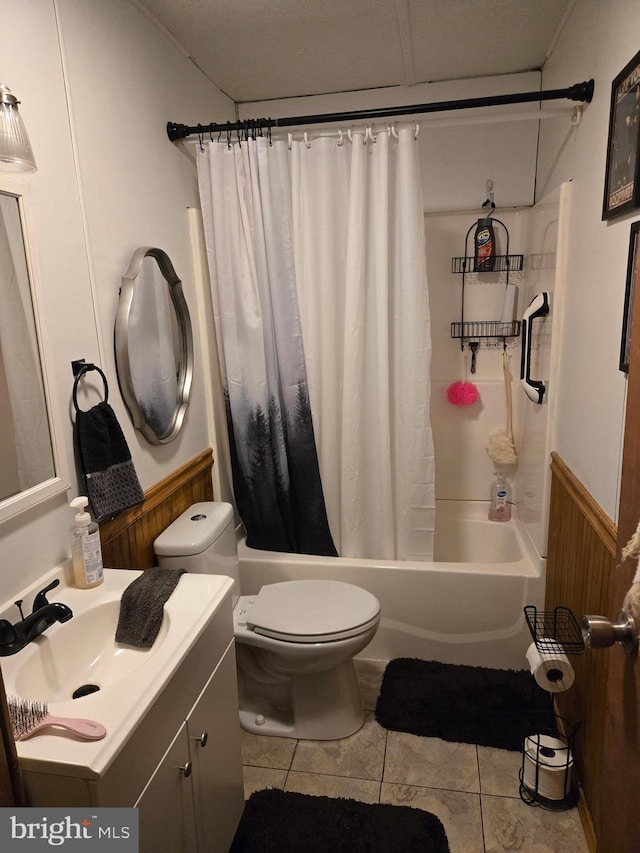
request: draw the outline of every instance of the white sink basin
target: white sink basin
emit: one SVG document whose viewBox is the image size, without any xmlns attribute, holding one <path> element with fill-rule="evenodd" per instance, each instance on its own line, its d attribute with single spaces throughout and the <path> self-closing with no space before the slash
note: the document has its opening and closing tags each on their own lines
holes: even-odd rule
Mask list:
<svg viewBox="0 0 640 853">
<path fill-rule="evenodd" d="M 6 694 L 29 700 L 46 701 L 51 715 L 98 720 L 107 730 L 107 736 L 99 741 L 88 742 L 45 731 L 17 744 L 18 754 L 23 767 L 35 772 L 51 773 L 64 771 L 66 775 L 96 778 L 104 774 L 127 739 L 177 672 L 192 648 L 214 619 L 225 637 L 233 638 L 231 603 L 232 580 L 228 577 L 187 573 L 183 575 L 165 605 L 162 626 L 153 646 L 146 650 L 115 644 L 115 636 L 122 593 L 141 572 L 118 569 L 105 569 L 105 582 L 95 589 L 81 590 L 61 584 L 48 595 L 49 602 L 63 602 L 73 611 L 70 621 L 53 624 L 43 635 L 16 654 L 0 658 Z M 64 581 L 63 573 L 47 577 L 21 595 L 27 602 L 56 575 Z M 88 685 L 95 685 L 100 689 L 73 699 L 73 692 Z M 15 621 L 13 602 L 7 602 L 2 614 Z"/>
<path fill-rule="evenodd" d="M 160 631 L 151 649 L 142 649 L 116 644 L 115 637 L 120 605 L 119 599 L 96 604 L 85 612 L 75 615 L 69 622 L 51 628 L 19 653 L 14 684 L 15 690 L 21 697 L 38 701 L 60 702 L 75 698 L 74 693 L 80 690 L 80 697 L 112 685 L 142 666 L 158 651 L 168 634 L 170 617 L 165 613 Z"/>
</svg>

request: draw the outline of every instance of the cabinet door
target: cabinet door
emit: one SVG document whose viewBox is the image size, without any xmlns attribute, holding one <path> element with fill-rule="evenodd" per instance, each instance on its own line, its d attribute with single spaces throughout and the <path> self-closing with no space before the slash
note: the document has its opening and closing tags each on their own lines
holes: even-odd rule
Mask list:
<svg viewBox="0 0 640 853">
<path fill-rule="evenodd" d="M 190 853 L 197 851 L 191 772 L 193 767 L 189 761 L 189 747 L 187 735 L 186 724 L 183 724 L 135 805 L 139 809 L 140 850 L 156 853 Z"/>
<path fill-rule="evenodd" d="M 193 778 L 198 846 L 201 853 L 227 853 L 231 844 L 244 807 L 244 802 L 236 669 L 234 644 L 231 643 L 187 719 L 190 753 L 193 764 Z"/>
</svg>

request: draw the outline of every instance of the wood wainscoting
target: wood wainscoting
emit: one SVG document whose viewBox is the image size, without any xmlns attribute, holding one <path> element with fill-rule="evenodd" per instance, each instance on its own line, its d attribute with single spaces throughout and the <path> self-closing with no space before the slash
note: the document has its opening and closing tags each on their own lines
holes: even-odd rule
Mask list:
<svg viewBox="0 0 640 853">
<path fill-rule="evenodd" d="M 100 533 L 104 566 L 114 568 L 148 569 L 156 564 L 153 548 L 153 543 L 158 535 L 189 506 L 196 502 L 213 500 L 213 488 L 211 470 L 213 462 L 212 449 L 208 449 L 170 474 L 145 492 L 145 499 L 142 504 L 124 511 L 113 519 L 100 524 Z"/>
<path fill-rule="evenodd" d="M 616 527 L 558 455 L 553 452 L 551 464 L 552 473 L 545 603 L 546 611 L 562 605 L 570 608 L 579 623 L 586 614 L 609 615 L 613 590 L 613 576 L 616 558 Z M 596 849 L 597 830 L 600 823 L 600 792 L 607 690 L 608 649 L 594 649 L 570 658 L 576 674 L 575 683 L 568 692 L 556 695 L 556 706 L 561 716 L 570 723 L 580 722 L 575 748 L 574 763 L 582 787 L 580 805 L 581 817 L 592 850 Z"/>
</svg>

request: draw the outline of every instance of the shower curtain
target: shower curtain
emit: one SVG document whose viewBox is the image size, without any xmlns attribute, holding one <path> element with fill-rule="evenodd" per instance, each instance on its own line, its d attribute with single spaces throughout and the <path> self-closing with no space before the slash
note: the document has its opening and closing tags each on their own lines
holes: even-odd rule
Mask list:
<svg viewBox="0 0 640 853">
<path fill-rule="evenodd" d="M 292 144 L 294 251 L 313 418 L 316 431 L 321 474 L 334 541 L 343 556 L 423 561 L 432 559 L 435 512 L 435 464 L 430 419 L 430 319 L 426 272 L 423 205 L 415 127 L 401 127 L 396 133 L 352 132 L 350 141 L 326 137 Z"/>
<path fill-rule="evenodd" d="M 285 148 L 270 148 L 265 138 L 233 145 L 210 143 L 198 151 L 198 176 L 221 371 L 229 432 L 235 502 L 247 532 L 247 544 L 254 548 L 335 556 L 336 550 L 330 534 L 321 485 L 308 394 L 292 254 L 290 212 L 290 190 Z"/>
<path fill-rule="evenodd" d="M 296 385 L 300 410 L 317 442 L 320 473 L 332 538 L 342 556 L 411 560 L 432 560 L 435 511 L 433 444 L 429 419 L 430 331 L 420 174 L 414 128 L 400 128 L 396 135 L 353 132 L 348 139 L 318 138 L 312 142 L 252 140 L 228 146 L 226 142 L 202 145 L 198 154 L 198 173 L 222 371 L 230 377 L 252 369 L 239 359 L 262 347 L 260 336 L 271 325 L 289 328 L 281 342 L 304 360 L 296 375 L 290 372 L 276 381 L 282 389 Z M 247 430 L 238 429 L 231 399 L 235 379 L 225 383 L 237 456 L 243 455 Z M 266 274 L 279 290 L 266 315 L 260 283 Z M 248 185 L 261 197 L 261 209 L 237 203 L 249 195 Z M 280 244 L 277 253 L 270 241 L 278 223 Z M 233 480 L 240 513 L 245 521 L 239 485 Z M 251 257 L 246 247 L 255 240 L 261 251 Z M 300 306 L 301 323 L 289 315 Z M 267 258 L 262 241 L 276 254 Z M 275 371 L 275 358 L 265 365 Z"/>
</svg>

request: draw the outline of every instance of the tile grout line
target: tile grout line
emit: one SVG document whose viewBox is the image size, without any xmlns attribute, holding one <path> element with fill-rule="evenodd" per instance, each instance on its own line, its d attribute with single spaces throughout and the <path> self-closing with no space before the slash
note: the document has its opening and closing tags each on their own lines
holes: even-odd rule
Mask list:
<svg viewBox="0 0 640 853">
<path fill-rule="evenodd" d="M 381 797 L 382 785 L 384 780 L 386 763 L 386 758 L 388 742 L 388 737 L 389 733 L 387 729 L 385 732 L 385 743 L 383 755 L 382 771 L 381 776 L 379 787 L 378 799 L 378 803 L 382 802 L 381 801 Z"/>
<path fill-rule="evenodd" d="M 475 745 L 476 751 L 476 757 L 478 773 L 479 789 L 479 800 L 480 822 L 482 837 L 482 845 L 484 853 L 486 853 L 486 845 L 484 825 L 483 806 L 483 796 L 482 781 L 479 758 L 478 745 Z"/>
</svg>

